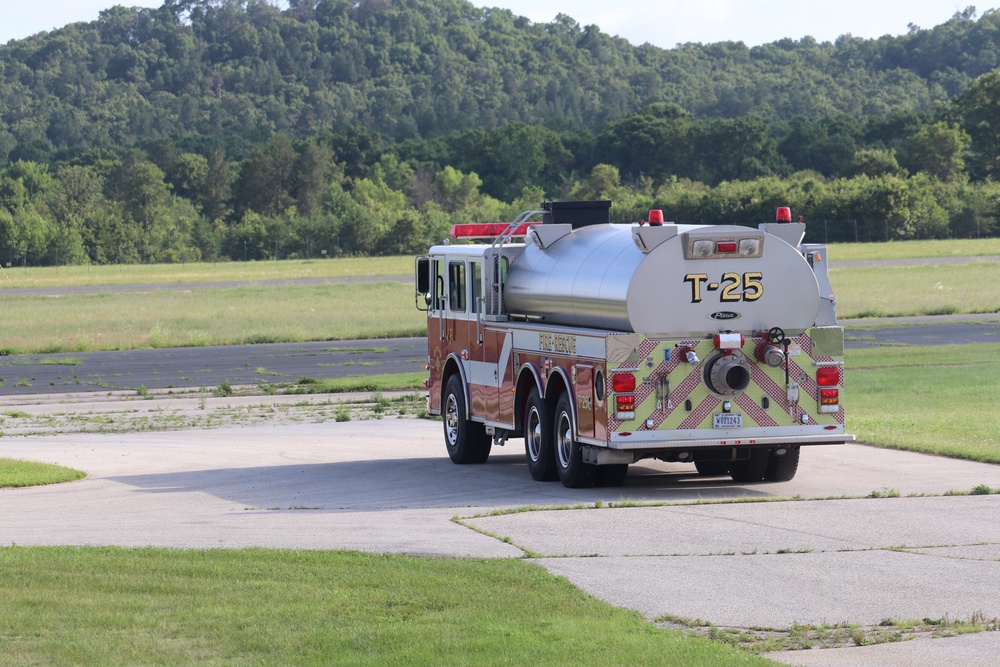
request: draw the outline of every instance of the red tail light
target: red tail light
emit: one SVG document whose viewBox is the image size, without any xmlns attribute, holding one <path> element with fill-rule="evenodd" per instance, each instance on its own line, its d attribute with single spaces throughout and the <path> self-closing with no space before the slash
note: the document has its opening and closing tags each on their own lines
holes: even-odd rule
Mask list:
<svg viewBox="0 0 1000 667">
<path fill-rule="evenodd" d="M 839 401 L 839 389 L 834 388 L 830 389 L 820 389 L 820 402 L 824 405 L 836 405 Z"/>
<path fill-rule="evenodd" d="M 613 375 L 612 381 L 613 390 L 618 393 L 634 392 L 636 385 L 636 380 L 634 375 L 630 373 L 620 373 Z"/>
<path fill-rule="evenodd" d="M 840 369 L 836 367 L 822 367 L 818 369 L 816 379 L 818 385 L 822 387 L 827 387 L 838 386 L 840 379 Z"/>
<path fill-rule="evenodd" d="M 735 253 L 737 250 L 737 243 L 734 241 L 721 241 L 716 243 L 716 253 Z"/>
</svg>

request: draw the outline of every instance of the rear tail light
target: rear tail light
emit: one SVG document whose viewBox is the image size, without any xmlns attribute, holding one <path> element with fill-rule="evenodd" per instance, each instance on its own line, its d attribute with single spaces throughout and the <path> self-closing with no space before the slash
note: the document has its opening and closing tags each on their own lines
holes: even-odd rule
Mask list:
<svg viewBox="0 0 1000 667">
<path fill-rule="evenodd" d="M 835 413 L 839 411 L 839 389 L 835 388 L 825 388 L 820 390 L 819 412 L 824 413 Z"/>
<path fill-rule="evenodd" d="M 636 379 L 634 375 L 630 373 L 618 373 L 613 375 L 612 382 L 613 390 L 616 392 L 620 392 L 625 393 L 634 391 L 636 386 Z"/>
<path fill-rule="evenodd" d="M 615 418 L 621 420 L 634 419 L 635 415 L 635 397 L 633 393 L 636 387 L 636 379 L 634 375 L 630 373 L 617 373 L 612 376 L 612 388 L 616 392 L 615 403 Z"/>
<path fill-rule="evenodd" d="M 635 415 L 635 398 L 633 394 L 616 395 L 616 419 L 621 420 L 634 419 Z"/>
<path fill-rule="evenodd" d="M 737 252 L 737 243 L 734 241 L 720 241 L 716 243 L 716 253 L 733 253 Z"/>
<path fill-rule="evenodd" d="M 816 379 L 818 385 L 822 387 L 828 387 L 837 386 L 840 381 L 840 370 L 836 367 L 822 367 L 818 369 Z"/>
</svg>

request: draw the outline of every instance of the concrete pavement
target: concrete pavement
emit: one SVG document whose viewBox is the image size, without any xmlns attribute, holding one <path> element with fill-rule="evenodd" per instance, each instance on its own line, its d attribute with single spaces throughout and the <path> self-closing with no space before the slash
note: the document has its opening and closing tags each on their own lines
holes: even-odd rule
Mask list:
<svg viewBox="0 0 1000 667">
<path fill-rule="evenodd" d="M 534 554 L 542 565 L 598 597 L 655 618 L 664 615 L 704 620 L 719 626 L 788 628 L 792 623 L 877 625 L 885 619 L 1000 618 L 1000 496 L 941 496 L 949 490 L 966 491 L 981 484 L 1000 489 L 1000 467 L 855 445 L 804 448 L 798 476 L 788 483 L 745 486 L 695 475 L 690 467 L 653 462 L 634 465 L 621 489 L 569 490 L 556 483 L 535 483 L 526 472 L 520 440 L 497 450 L 485 466 L 453 466 L 446 456 L 438 422 L 391 417 L 378 420 L 320 424 L 289 422 L 233 428 L 114 435 L 86 434 L 0 438 L 0 456 L 47 461 L 87 470 L 89 478 L 58 486 L 0 491 L 0 545 L 99 545 L 232 548 L 251 546 L 320 549 L 350 549 L 441 556 L 516 557 Z M 980 635 L 774 655 L 784 663 L 809 665 L 996 664 L 1000 632 Z M 591 509 L 558 509 L 485 517 L 493 509 L 536 505 L 558 507 L 580 504 Z M 745 503 L 712 503 L 729 499 L 796 498 L 804 500 Z M 668 503 L 658 507 L 633 507 L 633 501 Z M 898 497 L 868 498 L 873 491 Z"/>
</svg>

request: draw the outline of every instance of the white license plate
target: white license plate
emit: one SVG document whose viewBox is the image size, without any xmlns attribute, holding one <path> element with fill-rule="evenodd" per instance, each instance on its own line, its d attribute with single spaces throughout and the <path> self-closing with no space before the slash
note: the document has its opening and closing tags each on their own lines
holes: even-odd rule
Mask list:
<svg viewBox="0 0 1000 667">
<path fill-rule="evenodd" d="M 743 425 L 743 413 L 715 413 L 713 416 L 713 428 L 723 428 L 727 429 L 732 428 L 741 428 Z"/>
</svg>

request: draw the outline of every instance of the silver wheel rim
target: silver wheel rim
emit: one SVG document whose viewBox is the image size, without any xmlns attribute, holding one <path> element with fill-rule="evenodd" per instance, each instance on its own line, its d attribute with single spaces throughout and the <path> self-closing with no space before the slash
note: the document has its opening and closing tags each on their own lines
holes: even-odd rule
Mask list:
<svg viewBox="0 0 1000 667">
<path fill-rule="evenodd" d="M 573 444 L 573 437 L 571 425 L 569 417 L 565 412 L 561 412 L 558 417 L 556 433 L 557 443 L 556 443 L 560 466 L 565 469 L 570 466 Z"/>
<path fill-rule="evenodd" d="M 447 395 L 446 407 L 445 426 L 446 438 L 450 447 L 454 447 L 457 442 L 459 433 L 459 421 L 457 400 L 454 394 Z"/>
<path fill-rule="evenodd" d="M 541 425 L 538 411 L 533 405 L 529 412 L 526 433 L 528 452 L 530 458 L 534 463 L 539 460 L 541 445 Z"/>
</svg>

